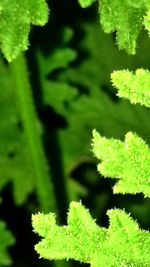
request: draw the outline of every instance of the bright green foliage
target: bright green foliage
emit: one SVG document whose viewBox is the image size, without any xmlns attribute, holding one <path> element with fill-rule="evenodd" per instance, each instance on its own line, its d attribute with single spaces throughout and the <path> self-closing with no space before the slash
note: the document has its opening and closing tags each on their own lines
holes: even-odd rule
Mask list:
<svg viewBox="0 0 150 267">
<path fill-rule="evenodd" d="M 106 33 L 108 33 L 116 31 L 116 35 L 118 47 L 122 49 L 128 50 L 126 51 L 131 54 L 135 54 L 135 51 L 137 38 L 141 29 L 142 25 L 142 19 L 144 12 L 144 5 L 141 6 L 143 7 L 136 6 L 138 7 L 132 6 L 129 1 L 124 1 L 116 0 L 112 1 L 108 0 L 101 0 L 100 3 L 100 20 L 103 28 Z"/>
<path fill-rule="evenodd" d="M 6 226 L 4 222 L 0 221 L 0 267 L 6 266 L 10 264 L 11 262 L 10 256 L 9 255 L 7 251 L 8 246 L 13 245 L 15 241 L 13 236 L 6 228 Z"/>
<path fill-rule="evenodd" d="M 148 107 L 150 107 L 150 72 L 146 70 L 142 69 L 137 69 L 135 73 L 135 74 L 127 70 L 119 71 L 115 71 L 111 76 L 113 85 L 117 87 L 119 97 L 123 97 L 129 99 L 130 99 L 131 103 L 135 103 L 133 104 L 139 103 Z"/>
<path fill-rule="evenodd" d="M 67 222 L 68 222 L 68 226 L 58 226 L 56 223 L 55 213 L 33 215 L 32 222 L 34 230 L 43 238 L 35 247 L 36 251 L 44 258 L 49 260 L 56 259 L 74 259 L 85 263 L 89 263 L 91 267 L 106 267 L 110 266 L 119 267 L 126 267 L 130 266 L 137 267 L 143 266 L 144 267 L 148 267 L 150 260 L 149 248 L 150 244 L 150 236 L 149 232 L 140 230 L 138 224 L 128 215 L 125 212 L 118 209 L 108 211 L 107 213 L 109 217 L 110 224 L 108 229 L 103 228 L 98 226 L 90 215 L 88 211 L 83 207 L 81 203 L 73 202 L 70 205 Z"/>
<path fill-rule="evenodd" d="M 124 1 L 120 0 L 99 0 L 99 5 L 100 5 L 99 9 L 100 15 L 100 21 L 105 32 L 108 33 L 115 32 L 116 30 L 116 38 L 119 49 L 124 49 L 130 54 L 135 54 L 136 48 L 136 44 L 138 36 L 142 28 L 142 24 L 145 23 L 146 24 L 146 29 L 150 30 L 149 29 L 148 22 L 149 24 L 149 16 L 148 14 L 146 18 L 144 23 L 143 17 L 146 12 L 146 11 L 150 9 L 150 1 L 148 0 L 135 1 L 127 0 Z M 92 1 L 80 0 L 79 2 L 82 7 L 86 7 L 92 4 L 94 2 Z"/>
<path fill-rule="evenodd" d="M 99 227 L 92 218 L 89 213 L 80 203 L 72 202 L 69 209 L 67 225 L 59 226 L 56 222 L 56 216 L 53 211 L 57 212 L 56 201 L 58 201 L 60 222 L 64 217 L 65 203 L 63 195 L 67 203 L 69 198 L 77 200 L 79 196 L 90 197 L 95 206 L 92 212 L 98 215 L 103 225 L 103 216 L 97 211 L 101 210 L 105 211 L 112 194 L 104 190 L 91 195 L 88 182 L 95 186 L 93 172 L 88 174 L 88 179 L 84 181 L 74 180 L 74 172 L 85 163 L 93 166 L 91 162 L 90 142 L 92 129 L 97 128 L 99 132 L 107 137 L 102 137 L 94 131 L 94 152 L 101 161 L 98 168 L 103 175 L 117 180 L 113 193 L 130 193 L 134 194 L 143 192 L 146 198 L 136 206 L 131 206 L 143 211 L 138 212 L 146 217 L 149 211 L 150 181 L 150 150 L 148 146 L 143 140 L 150 141 L 149 132 L 150 128 L 148 110 L 140 105 L 133 106 L 127 101 L 116 99 L 109 80 L 110 74 L 114 69 L 130 68 L 134 70 L 138 66 L 149 68 L 148 57 L 145 52 L 133 59 L 121 52 L 117 52 L 112 35 L 106 37 L 94 21 L 93 13 L 87 17 L 85 12 L 85 23 L 81 20 L 72 19 L 66 7 L 60 10 L 61 1 L 55 1 L 52 19 L 54 24 L 46 27 L 47 46 L 43 54 L 41 46 L 37 49 L 39 44 L 44 43 L 43 39 L 33 38 L 32 52 L 26 55 L 30 62 L 28 71 L 25 59 L 20 53 L 28 48 L 29 43 L 28 38 L 31 25 L 44 25 L 48 18 L 48 7 L 45 0 L 0 0 L 0 48 L 8 61 L 14 61 L 9 64 L 0 60 L 0 168 L 0 190 L 9 190 L 12 185 L 15 203 L 21 205 L 28 199 L 26 210 L 27 214 L 32 209 L 40 209 L 44 212 L 52 212 L 46 215 L 40 213 L 33 216 L 33 226 L 35 230 L 43 239 L 35 247 L 41 257 L 51 260 L 67 260 L 71 259 L 85 263 L 89 263 L 91 267 L 149 267 L 150 259 L 150 233 L 141 229 L 131 217 L 120 209 L 108 210 L 109 224 L 108 228 Z M 125 49 L 131 54 L 135 53 L 137 37 L 143 26 L 150 32 L 150 0 L 99 0 L 100 6 L 99 10 L 102 27 L 106 33 L 116 32 L 117 42 L 120 49 Z M 113 83 L 119 90 L 120 96 L 130 99 L 134 103 L 140 103 L 145 106 L 150 107 L 149 85 L 150 81 L 149 72 L 141 69 L 134 74 L 128 71 L 117 71 L 112 74 Z M 5 224 L 0 222 L 0 267 L 9 263 L 9 259 L 6 248 L 14 242 L 11 234 L 5 228 Z M 70 25 L 75 28 L 75 38 L 71 41 L 72 33 L 69 28 L 59 36 L 62 16 L 62 25 Z M 96 0 L 76 0 L 85 8 L 93 4 Z M 70 262 L 60 264 L 55 262 L 51 266 L 71 266 Z M 32 77 L 34 95 L 32 95 L 28 72 Z M 54 37 L 59 38 L 57 45 L 48 29 L 55 32 Z M 52 168 L 52 178 L 47 164 L 46 155 Z M 122 138 L 127 131 L 125 142 L 114 138 Z M 21 266 L 19 253 L 16 267 Z M 38 119 L 36 112 L 37 107 L 42 123 Z M 28 198 L 32 192 L 37 199 Z M 56 184 L 56 190 L 54 195 L 53 180 Z M 46 151 L 44 151 L 42 139 L 44 139 Z M 32 60 L 38 64 L 32 66 Z M 34 104 L 34 96 L 38 97 Z M 112 140 L 105 138 L 112 136 Z M 149 46 L 148 42 L 142 42 Z M 61 185 L 59 178 L 63 180 Z M 127 211 L 127 205 L 123 205 Z M 47 110 L 52 113 L 47 114 Z M 130 130 L 137 133 L 128 132 Z"/>
<path fill-rule="evenodd" d="M 95 2 L 97 0 L 78 0 L 79 4 L 80 2 L 81 7 L 85 8 L 89 6 Z"/>
<path fill-rule="evenodd" d="M 150 150 L 147 144 L 139 137 L 137 135 L 130 132 L 126 134 L 124 142 L 114 139 L 109 139 L 102 137 L 95 131 L 93 133 L 93 151 L 97 158 L 101 160 L 101 162 L 98 166 L 98 169 L 101 174 L 108 177 L 115 178 L 119 179 L 119 180 L 114 187 L 114 193 L 130 193 L 134 194 L 136 193 L 143 192 L 146 196 L 150 196 L 150 171 L 149 167 L 150 161 Z"/>
<path fill-rule="evenodd" d="M 144 24 L 146 29 L 148 30 L 150 36 L 150 10 L 149 10 L 146 15 L 144 19 Z"/>
<path fill-rule="evenodd" d="M 1 0 L 0 3 L 0 46 L 2 51 L 4 55 L 8 61 L 12 61 L 20 52 L 26 50 L 28 47 L 28 37 L 30 29 L 30 24 L 39 25 L 43 25 L 47 22 L 48 18 L 48 8 L 45 0 L 31 0 L 33 1 L 27 0 Z"/>
</svg>

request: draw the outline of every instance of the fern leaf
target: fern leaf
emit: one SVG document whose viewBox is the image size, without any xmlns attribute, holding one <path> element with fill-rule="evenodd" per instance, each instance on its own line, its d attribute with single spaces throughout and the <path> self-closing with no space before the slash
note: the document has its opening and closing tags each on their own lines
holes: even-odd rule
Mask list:
<svg viewBox="0 0 150 267">
<path fill-rule="evenodd" d="M 82 204 L 77 202 L 71 202 L 68 215 L 68 225 L 58 226 L 56 223 L 55 213 L 50 213 L 45 215 L 40 213 L 32 216 L 32 222 L 35 233 L 36 231 L 43 239 L 35 246 L 35 250 L 39 253 L 40 256 L 46 259 L 53 260 L 63 259 L 67 260 L 72 259 L 85 263 L 89 263 L 91 267 L 119 267 L 121 266 L 126 267 L 130 266 L 137 267 L 141 266 L 148 267 L 150 260 L 149 248 L 150 242 L 150 236 L 149 232 L 140 230 L 138 224 L 127 214 L 125 212 L 118 209 L 108 211 L 108 213 L 110 224 L 108 229 L 99 227 Z"/>
<path fill-rule="evenodd" d="M 84 8 L 88 7 L 93 4 L 96 0 L 78 0 L 78 1 L 82 8 L 83 7 Z"/>
<path fill-rule="evenodd" d="M 45 0 L 24 0 L 20 1 L 16 0 L 11 1 L 7 0 L 1 0 L 0 3 L 0 45 L 2 51 L 4 55 L 8 61 L 12 61 L 20 52 L 26 50 L 29 44 L 28 39 L 30 28 L 30 24 L 37 25 L 43 25 L 47 22 L 48 18 L 48 7 Z"/>
<path fill-rule="evenodd" d="M 148 30 L 150 36 L 150 10 L 148 10 L 148 11 L 144 18 L 144 25 L 147 30 Z"/>
<path fill-rule="evenodd" d="M 144 22 L 144 17 L 145 13 L 149 10 L 150 5 L 150 1 L 148 0 L 135 1 L 127 0 L 123 1 L 119 0 L 99 0 L 99 3 L 100 21 L 105 32 L 106 33 L 116 32 L 116 38 L 119 49 L 124 50 L 124 49 L 130 54 L 135 54 L 136 50 L 136 45 L 137 39 L 142 28 L 143 24 L 145 24 L 146 29 L 148 29 L 149 19 L 149 15 L 146 16 L 145 20 Z M 94 1 L 90 0 L 79 0 L 80 5 L 83 7 L 87 7 L 91 5 Z"/>
<path fill-rule="evenodd" d="M 147 70 L 141 69 L 137 69 L 135 73 L 135 74 L 127 70 L 117 71 L 113 72 L 111 75 L 113 85 L 118 88 L 118 96 L 121 97 L 129 99 L 131 102 L 132 103 L 137 104 L 135 103 L 140 103 L 141 105 L 145 105 L 146 107 L 150 107 L 150 72 Z"/>
<path fill-rule="evenodd" d="M 106 33 L 108 33 L 116 31 L 116 35 L 118 47 L 121 49 L 125 49 L 129 54 L 135 54 L 136 44 L 137 38 L 141 29 L 142 25 L 142 17 L 144 13 L 144 12 L 143 8 L 136 8 L 131 5 L 126 1 L 115 0 L 113 1 L 107 0 L 103 0 L 101 1 L 100 2 L 100 20 L 103 28 Z"/>
<path fill-rule="evenodd" d="M 150 196 L 150 172 L 149 168 L 150 160 L 150 150 L 147 144 L 139 137 L 131 132 L 128 132 L 125 137 L 125 141 L 123 142 L 119 140 L 113 139 L 108 139 L 101 136 L 94 130 L 93 133 L 93 151 L 96 156 L 102 162 L 98 165 L 98 169 L 101 174 L 105 176 L 119 179 L 113 189 L 114 193 L 130 193 L 134 194 L 136 193 L 143 192 L 146 196 Z"/>
</svg>

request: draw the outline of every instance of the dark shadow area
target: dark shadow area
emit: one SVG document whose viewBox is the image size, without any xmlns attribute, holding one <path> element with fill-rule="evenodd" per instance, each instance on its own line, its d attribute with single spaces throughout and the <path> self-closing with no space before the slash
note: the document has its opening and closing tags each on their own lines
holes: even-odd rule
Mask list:
<svg viewBox="0 0 150 267">
<path fill-rule="evenodd" d="M 15 244 L 9 248 L 9 252 L 12 259 L 13 263 L 10 267 L 27 267 L 25 266 L 31 267 L 35 266 L 36 267 L 45 267 L 43 266 L 51 267 L 50 262 L 47 262 L 47 264 L 44 264 L 44 261 L 39 262 L 39 257 L 34 249 L 34 246 L 40 239 L 33 231 L 31 223 L 31 210 L 28 210 L 28 204 L 27 202 L 26 206 L 17 207 L 12 198 L 12 189 L 11 184 L 8 184 L 3 190 L 1 194 L 2 200 L 3 200 L 1 205 L 0 206 L 0 215 L 2 219 L 2 220 L 6 221 L 6 223 L 7 229 L 11 231 L 14 236 L 16 240 Z M 31 194 L 30 198 L 35 201 L 35 196 Z M 32 204 L 33 206 L 33 201 Z"/>
<path fill-rule="evenodd" d="M 117 90 L 116 89 L 112 90 L 112 88 L 105 85 L 101 86 L 100 90 L 101 90 L 106 94 L 107 94 L 112 101 L 116 103 L 120 102 L 120 99 L 117 95 Z"/>
<path fill-rule="evenodd" d="M 150 228 L 150 200 L 149 198 L 145 198 L 143 194 L 142 193 L 140 194 L 133 195 L 129 194 L 124 194 L 126 195 L 118 194 L 114 195 L 113 199 L 112 206 L 115 207 L 122 209 L 124 209 L 129 215 L 129 212 L 132 217 L 132 218 L 136 220 L 142 229 L 149 230 Z"/>
<path fill-rule="evenodd" d="M 117 179 L 111 179 L 102 177 L 97 171 L 96 165 L 93 163 L 89 163 L 91 164 L 85 162 L 78 166 L 72 173 L 72 177 L 83 185 L 88 189 L 88 195 L 84 198 L 82 198 L 82 203 L 89 209 L 91 214 L 98 224 L 104 227 L 109 227 L 108 217 L 106 213 L 108 209 L 119 208 L 125 210 L 128 214 L 130 213 L 133 218 L 137 221 L 141 228 L 148 230 L 150 227 L 150 198 L 144 198 L 143 194 L 138 194 L 134 195 L 128 194 L 123 195 L 121 194 L 113 194 L 113 187 L 117 181 Z"/>
<path fill-rule="evenodd" d="M 74 267 L 90 267 L 90 264 L 80 263 L 76 261 L 69 261 L 71 262 L 71 266 Z"/>
<path fill-rule="evenodd" d="M 110 179 L 105 179 L 97 172 L 97 168 L 95 164 L 94 163 L 90 163 L 90 164 L 85 162 L 77 167 L 72 173 L 72 177 L 76 180 L 77 180 L 88 189 L 88 195 L 84 198 L 82 198 L 82 203 L 89 209 L 91 214 L 98 224 L 104 227 L 108 227 L 108 218 L 106 214 L 107 210 L 112 207 L 112 200 L 113 196 L 112 187 L 115 183 L 115 181 Z"/>
<path fill-rule="evenodd" d="M 43 135 L 44 141 L 45 151 L 46 153 L 48 162 L 50 166 L 51 176 L 53 179 L 57 204 L 59 208 L 59 215 L 60 223 L 65 223 L 66 221 L 66 215 L 68 208 L 69 203 L 68 202 L 66 189 L 64 173 L 62 162 L 62 158 L 61 149 L 59 142 L 59 139 L 57 131 L 59 129 L 67 127 L 67 123 L 64 118 L 60 115 L 56 114 L 50 107 L 45 107 L 44 112 L 41 113 L 40 116 L 42 120 L 44 129 L 44 137 Z"/>
</svg>

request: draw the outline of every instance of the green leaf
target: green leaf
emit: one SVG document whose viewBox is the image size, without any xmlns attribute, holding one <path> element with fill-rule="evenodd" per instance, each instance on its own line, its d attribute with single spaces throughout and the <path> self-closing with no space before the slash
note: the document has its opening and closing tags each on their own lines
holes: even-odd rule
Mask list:
<svg viewBox="0 0 150 267">
<path fill-rule="evenodd" d="M 8 61 L 12 61 L 22 51 L 27 50 L 29 44 L 28 40 L 28 36 L 30 31 L 30 24 L 43 26 L 47 22 L 48 18 L 48 7 L 45 0 L 21 0 L 23 1 L 15 0 L 1 0 L 0 3 L 0 46 L 2 51 L 4 55 Z"/>
<path fill-rule="evenodd" d="M 82 8 L 83 7 L 84 8 L 88 7 L 93 4 L 96 0 L 78 0 L 78 1 Z"/>
<path fill-rule="evenodd" d="M 35 232 L 37 232 L 43 239 L 34 247 L 41 257 L 51 260 L 55 259 L 63 259 L 67 260 L 72 259 L 85 263 L 89 263 L 91 267 L 107 267 L 111 266 L 118 267 L 122 266 L 126 267 L 130 266 L 137 267 L 143 266 L 144 267 L 148 267 L 150 260 L 149 248 L 150 242 L 150 236 L 149 232 L 140 230 L 137 223 L 128 215 L 125 212 L 118 209 L 108 211 L 108 213 L 110 224 L 108 229 L 98 226 L 88 212 L 81 203 L 76 202 L 72 202 L 69 209 L 67 221 L 68 225 L 58 226 L 56 222 L 55 214 L 51 213 L 45 215 L 43 214 L 37 214 L 32 216 L 32 224 Z"/>
<path fill-rule="evenodd" d="M 144 21 L 143 17 L 147 10 L 149 10 L 150 6 L 150 1 L 148 0 L 135 1 L 127 0 L 123 1 L 119 0 L 99 0 L 99 3 L 100 21 L 105 32 L 106 33 L 116 32 L 116 38 L 119 49 L 124 50 L 124 49 L 130 54 L 135 54 L 136 50 L 136 45 L 137 39 L 142 28 L 143 24 L 145 24 L 146 29 L 149 30 L 149 17 L 148 13 Z M 95 0 L 78 0 L 82 8 L 87 7 L 91 5 L 94 1 Z"/>
<path fill-rule="evenodd" d="M 131 132 L 127 133 L 125 137 L 125 141 L 124 142 L 112 138 L 110 139 L 100 136 L 94 129 L 93 134 L 93 151 L 96 156 L 102 162 L 98 166 L 99 172 L 106 177 L 117 178 L 118 180 L 116 184 L 113 189 L 114 193 L 124 193 L 122 194 L 129 193 L 134 194 L 142 192 L 147 196 L 150 196 L 150 171 L 149 167 L 150 161 L 150 150 L 147 144 L 139 137 Z"/>
<path fill-rule="evenodd" d="M 142 21 L 145 7 L 144 2 L 141 8 L 138 7 L 136 8 L 129 4 L 131 3 L 127 1 L 114 0 L 114 1 L 107 0 L 103 0 L 101 1 L 100 2 L 100 20 L 103 28 L 106 33 L 110 33 L 116 31 L 117 44 L 118 44 L 119 49 L 124 49 L 130 54 L 135 54 L 136 44 L 137 38 L 142 27 Z"/>
<path fill-rule="evenodd" d="M 150 37 L 150 10 L 148 10 L 148 11 L 144 18 L 144 25 L 147 30 L 148 30 L 149 34 Z"/>
<path fill-rule="evenodd" d="M 15 241 L 13 236 L 6 228 L 6 226 L 4 222 L 2 221 L 0 221 L 0 267 L 7 266 L 11 264 L 11 260 L 9 255 L 7 251 L 7 250 L 9 246 L 14 244 Z"/>
<path fill-rule="evenodd" d="M 140 103 L 141 105 L 145 105 L 146 107 L 150 107 L 150 72 L 147 70 L 141 69 L 137 69 L 135 73 L 135 74 L 127 70 L 117 71 L 113 72 L 111 75 L 113 85 L 118 88 L 118 96 L 121 97 L 125 98 L 130 99 L 131 103 L 135 103 L 133 104 Z"/>
</svg>

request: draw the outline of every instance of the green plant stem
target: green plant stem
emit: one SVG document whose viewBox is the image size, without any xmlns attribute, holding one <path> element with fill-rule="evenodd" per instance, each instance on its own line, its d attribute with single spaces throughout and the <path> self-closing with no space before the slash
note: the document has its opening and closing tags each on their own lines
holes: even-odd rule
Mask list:
<svg viewBox="0 0 150 267">
<path fill-rule="evenodd" d="M 53 184 L 50 178 L 48 165 L 44 154 L 42 140 L 40 134 L 37 115 L 36 113 L 35 106 L 33 101 L 31 88 L 30 85 L 26 63 L 26 61 L 23 54 L 15 60 L 10 64 L 10 68 L 12 75 L 13 83 L 16 88 L 15 89 L 17 95 L 18 101 L 18 105 L 21 115 L 24 129 L 26 137 L 26 141 L 30 152 L 29 156 L 33 165 L 35 173 L 35 181 L 36 189 L 40 207 L 42 212 L 56 211 L 56 203 Z"/>
<path fill-rule="evenodd" d="M 42 212 L 56 211 L 57 209 L 56 204 L 56 200 L 54 192 L 54 187 L 52 182 L 50 179 L 49 170 L 46 158 L 43 150 L 43 146 L 41 138 L 39 129 L 38 120 L 32 95 L 32 92 L 29 80 L 25 57 L 22 54 L 15 60 L 10 64 L 10 67 L 12 75 L 13 83 L 16 88 L 16 92 L 18 99 L 18 106 L 20 110 L 27 141 L 27 145 L 29 146 L 30 156 L 35 170 L 35 174 L 37 195 L 39 202 L 40 207 Z M 53 267 L 70 267 L 70 263 L 62 261 L 53 261 Z"/>
</svg>

